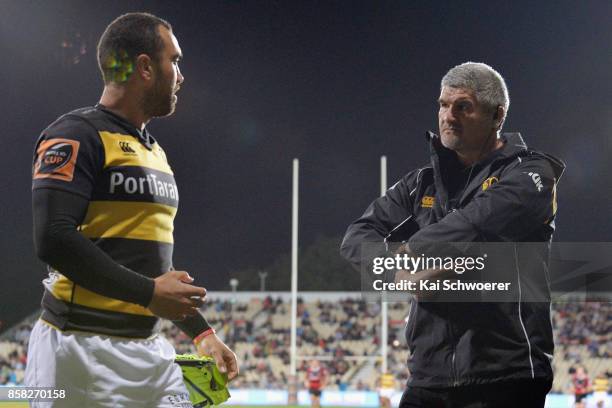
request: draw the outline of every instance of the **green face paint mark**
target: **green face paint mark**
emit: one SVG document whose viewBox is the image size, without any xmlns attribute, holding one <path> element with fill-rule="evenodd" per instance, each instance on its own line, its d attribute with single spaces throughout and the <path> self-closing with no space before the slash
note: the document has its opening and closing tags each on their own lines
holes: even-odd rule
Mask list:
<svg viewBox="0 0 612 408">
<path fill-rule="evenodd" d="M 107 79 L 113 82 L 120 83 L 126 82 L 134 71 L 134 65 L 132 60 L 124 49 L 117 52 L 113 52 L 107 59 L 104 65 L 104 69 Z"/>
</svg>

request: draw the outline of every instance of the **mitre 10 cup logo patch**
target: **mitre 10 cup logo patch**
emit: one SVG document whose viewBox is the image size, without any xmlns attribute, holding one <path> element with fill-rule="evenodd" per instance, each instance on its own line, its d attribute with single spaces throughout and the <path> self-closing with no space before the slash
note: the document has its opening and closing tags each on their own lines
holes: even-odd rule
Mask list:
<svg viewBox="0 0 612 408">
<path fill-rule="evenodd" d="M 80 143 L 78 141 L 59 138 L 54 138 L 41 142 L 37 150 L 37 159 L 34 165 L 34 179 L 51 178 L 66 181 L 72 181 Z"/>
</svg>

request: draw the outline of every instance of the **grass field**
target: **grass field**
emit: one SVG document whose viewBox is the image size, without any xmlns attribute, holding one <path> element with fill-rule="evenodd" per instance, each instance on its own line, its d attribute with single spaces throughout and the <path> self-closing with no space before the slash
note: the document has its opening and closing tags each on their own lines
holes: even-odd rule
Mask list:
<svg viewBox="0 0 612 408">
<path fill-rule="evenodd" d="M 0 402 L 0 408 L 29 408 L 28 402 Z M 229 408 L 254 408 L 256 405 L 218 405 L 221 407 L 226 406 Z M 305 405 L 282 405 L 288 408 L 300 408 L 305 407 Z M 261 405 L 257 405 L 258 408 L 277 408 L 281 405 L 267 406 Z M 342 408 L 340 407 L 327 407 L 330 408 Z"/>
<path fill-rule="evenodd" d="M 29 405 L 26 403 L 4 402 L 0 402 L 0 408 L 29 408 Z M 297 406 L 285 406 L 287 405 L 279 406 L 262 406 L 260 405 L 256 407 L 263 408 L 304 408 Z M 228 408 L 253 408 L 256 406 L 244 406 L 228 405 Z M 341 408 L 341 407 L 326 407 L 329 408 Z M 347 407 L 342 407 L 342 408 L 346 408 Z"/>
</svg>

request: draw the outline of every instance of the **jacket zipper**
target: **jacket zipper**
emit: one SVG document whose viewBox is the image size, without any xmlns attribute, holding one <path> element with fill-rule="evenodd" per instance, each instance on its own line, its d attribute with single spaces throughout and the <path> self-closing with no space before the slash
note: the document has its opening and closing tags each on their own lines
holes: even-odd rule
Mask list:
<svg viewBox="0 0 612 408">
<path fill-rule="evenodd" d="M 452 325 L 452 323 L 449 323 L 449 327 L 451 336 L 452 344 L 451 370 L 452 382 L 452 386 L 455 387 L 459 385 L 459 382 L 457 377 L 456 366 L 456 344 L 454 332 Z M 446 210 L 446 215 L 453 212 L 458 211 L 454 208 L 449 209 L 451 210 Z M 444 206 L 448 206 L 448 201 Z M 464 190 L 462 194 L 466 192 L 464 187 Z M 465 187 L 467 187 L 467 183 Z M 469 184 L 469 178 L 468 181 Z"/>
<path fill-rule="evenodd" d="M 452 351 L 451 364 L 451 368 L 452 386 L 455 387 L 459 385 L 459 382 L 457 377 L 456 362 L 456 343 L 455 336 L 453 328 L 452 323 L 449 323 L 449 329 L 451 337 Z"/>
<path fill-rule="evenodd" d="M 455 386 L 455 387 L 459 385 L 456 373 L 455 356 L 456 358 L 456 349 L 455 345 L 453 345 L 452 362 L 451 373 L 452 371 L 453 386 Z"/>
</svg>

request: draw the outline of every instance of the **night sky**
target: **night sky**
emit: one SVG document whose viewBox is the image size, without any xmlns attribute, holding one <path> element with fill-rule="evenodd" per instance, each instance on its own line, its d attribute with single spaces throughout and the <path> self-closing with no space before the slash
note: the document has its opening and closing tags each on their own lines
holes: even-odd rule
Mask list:
<svg viewBox="0 0 612 408">
<path fill-rule="evenodd" d="M 311 244 L 317 236 L 339 236 L 379 193 L 379 155 L 389 157 L 389 184 L 428 160 L 424 131 L 437 128 L 437 101 L 440 79 L 450 67 L 469 60 L 488 63 L 502 73 L 509 86 L 511 105 L 504 131 L 521 131 L 529 145 L 561 157 L 569 166 L 559 186 L 558 241 L 610 241 L 612 222 L 612 164 L 612 1 L 517 2 L 513 1 L 436 2 L 274 1 L 42 1 L 0 0 L 0 50 L 4 60 L 0 77 L 2 118 L 2 206 L 0 320 L 10 321 L 34 311 L 39 302 L 45 270 L 35 258 L 31 239 L 30 176 L 33 144 L 41 130 L 63 112 L 96 103 L 103 87 L 95 60 L 95 45 L 106 24 L 127 11 L 149 11 L 171 22 L 185 56 L 180 68 L 186 80 L 180 91 L 177 111 L 173 117 L 151 121 L 149 129 L 166 150 L 180 189 L 181 203 L 175 226 L 175 266 L 187 270 L 210 290 L 227 290 L 232 270 L 250 267 L 262 268 L 290 249 L 291 161 L 295 156 L 301 160 L 300 246 Z"/>
</svg>

